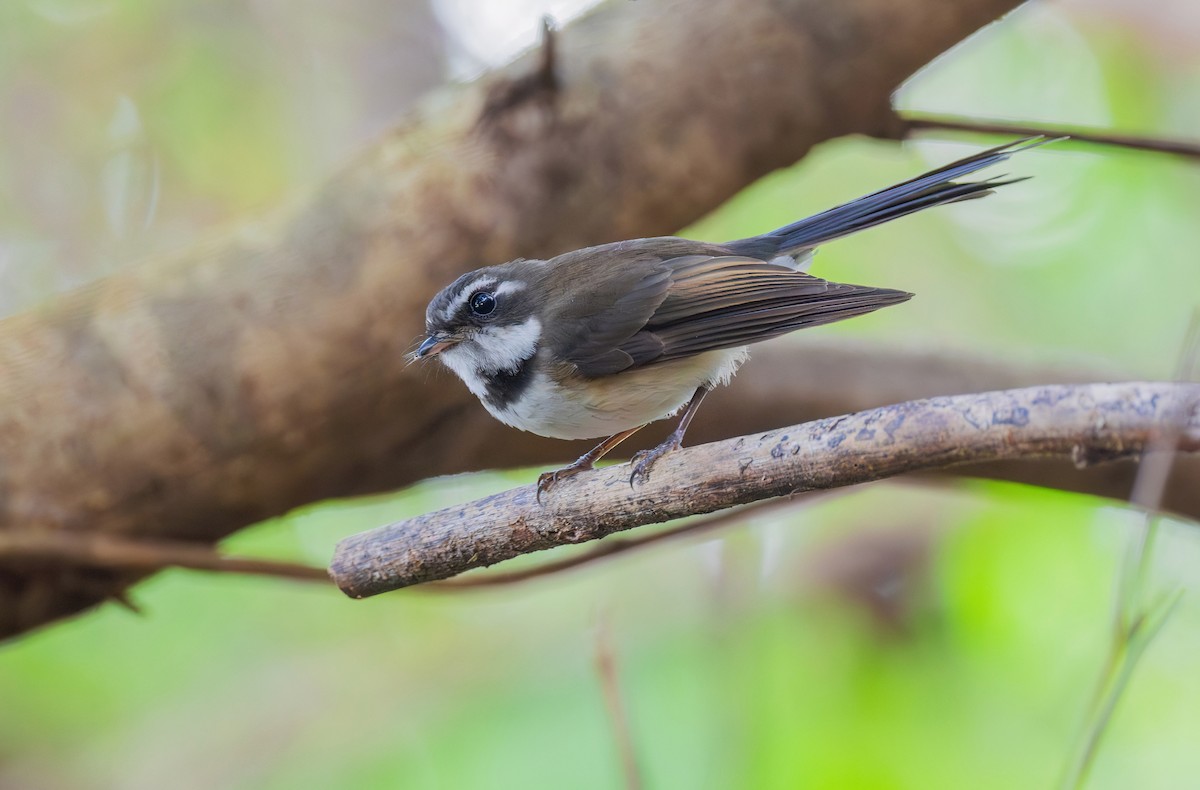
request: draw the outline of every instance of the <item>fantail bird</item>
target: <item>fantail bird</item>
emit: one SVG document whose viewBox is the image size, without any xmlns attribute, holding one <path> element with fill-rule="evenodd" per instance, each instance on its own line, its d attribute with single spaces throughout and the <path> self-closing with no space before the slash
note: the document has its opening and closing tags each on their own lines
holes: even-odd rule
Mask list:
<svg viewBox="0 0 1200 790">
<path fill-rule="evenodd" d="M 684 410 L 676 428 L 661 445 L 635 455 L 631 483 L 646 476 L 657 459 L 678 447 L 705 394 L 731 377 L 748 355 L 748 345 L 804 328 L 861 315 L 908 300 L 913 295 L 903 291 L 830 282 L 804 273 L 817 245 L 933 206 L 986 196 L 996 187 L 1024 179 L 956 183 L 954 179 L 1008 159 L 1011 154 L 1047 141 L 1035 137 L 988 150 L 760 236 L 719 244 L 668 237 L 637 239 L 581 249 L 546 260 L 520 259 L 466 273 L 436 295 L 426 310 L 426 336 L 413 358 L 437 357 L 464 381 L 492 415 L 506 424 L 544 436 L 565 439 L 609 437 L 568 467 L 539 477 L 538 497 L 560 479 L 591 468 L 596 461 L 645 425 Z"/>
</svg>

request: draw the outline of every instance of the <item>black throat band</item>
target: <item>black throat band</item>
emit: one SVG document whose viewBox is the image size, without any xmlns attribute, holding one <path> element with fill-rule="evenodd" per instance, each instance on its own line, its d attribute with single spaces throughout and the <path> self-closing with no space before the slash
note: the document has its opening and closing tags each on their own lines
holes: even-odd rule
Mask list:
<svg viewBox="0 0 1200 790">
<path fill-rule="evenodd" d="M 532 382 L 533 374 L 533 358 L 522 360 L 515 370 L 506 370 L 482 375 L 486 389 L 485 397 L 489 404 L 498 408 L 504 408 L 518 400 Z"/>
</svg>

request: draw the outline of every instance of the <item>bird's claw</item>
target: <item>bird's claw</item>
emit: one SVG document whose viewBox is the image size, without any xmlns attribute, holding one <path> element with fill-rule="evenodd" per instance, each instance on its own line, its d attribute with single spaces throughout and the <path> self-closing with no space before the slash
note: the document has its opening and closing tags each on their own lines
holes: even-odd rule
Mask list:
<svg viewBox="0 0 1200 790">
<path fill-rule="evenodd" d="M 542 495 L 549 490 L 561 480 L 578 474 L 586 470 L 591 467 L 584 467 L 573 464 L 564 468 L 549 472 L 542 473 L 539 477 L 537 482 L 535 499 L 538 504 L 542 504 Z"/>
<path fill-rule="evenodd" d="M 547 491 L 558 481 L 559 475 L 559 470 L 551 472 L 547 472 L 540 474 L 537 482 L 535 498 L 539 505 L 542 501 L 542 495 Z"/>
<path fill-rule="evenodd" d="M 681 441 L 669 440 L 649 450 L 643 450 L 635 453 L 631 459 L 631 463 L 633 467 L 629 482 L 631 487 L 647 481 L 652 467 L 664 456 L 681 448 Z"/>
</svg>

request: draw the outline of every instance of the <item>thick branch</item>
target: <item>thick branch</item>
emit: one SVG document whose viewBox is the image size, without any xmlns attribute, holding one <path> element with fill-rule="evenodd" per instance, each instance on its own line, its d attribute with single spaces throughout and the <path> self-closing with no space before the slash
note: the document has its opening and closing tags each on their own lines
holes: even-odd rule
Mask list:
<svg viewBox="0 0 1200 790">
<path fill-rule="evenodd" d="M 1178 446 L 1181 451 L 1200 451 L 1200 384 L 1125 383 L 1038 387 L 910 402 L 695 447 L 667 456 L 655 467 L 649 481 L 631 490 L 627 465 L 603 468 L 565 481 L 539 506 L 531 485 L 359 534 L 339 543 L 329 573 L 347 596 L 362 597 L 450 576 L 520 555 L 561 545 L 598 539 L 614 532 L 796 492 L 845 486 L 902 474 L 988 460 L 1058 456 L 1083 464 L 1133 456 L 1182 425 Z"/>
<path fill-rule="evenodd" d="M 503 452 L 509 437 L 460 386 L 431 391 L 428 374 L 403 366 L 403 354 L 420 331 L 425 303 L 436 290 L 464 270 L 520 256 L 540 256 L 603 241 L 674 232 L 771 170 L 796 161 L 815 143 L 845 134 L 895 128 L 888 97 L 907 76 L 965 36 L 1019 4 L 1019 0 L 840 0 L 640 0 L 617 0 L 562 30 L 556 40 L 555 76 L 514 103 L 493 101 L 536 67 L 537 53 L 474 85 L 444 89 L 394 132 L 305 199 L 173 259 L 135 267 L 38 310 L 0 323 L 0 529 L 36 524 L 47 528 L 185 540 L 214 540 L 250 523 L 319 498 L 397 487 L 431 475 L 514 461 Z M 134 575 L 97 572 L 76 587 L 72 577 L 0 569 L 0 637 L 78 610 L 122 588 Z M 562 446 L 528 442 L 543 457 L 563 452 Z"/>
</svg>

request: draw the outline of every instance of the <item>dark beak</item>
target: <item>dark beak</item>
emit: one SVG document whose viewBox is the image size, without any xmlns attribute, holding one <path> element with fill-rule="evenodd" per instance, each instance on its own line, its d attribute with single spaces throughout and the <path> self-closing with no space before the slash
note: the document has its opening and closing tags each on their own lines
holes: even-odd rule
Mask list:
<svg viewBox="0 0 1200 790">
<path fill-rule="evenodd" d="M 448 335 L 436 333 L 426 338 L 421 344 L 414 355 L 417 359 L 434 356 L 457 344 L 458 340 Z"/>
</svg>

